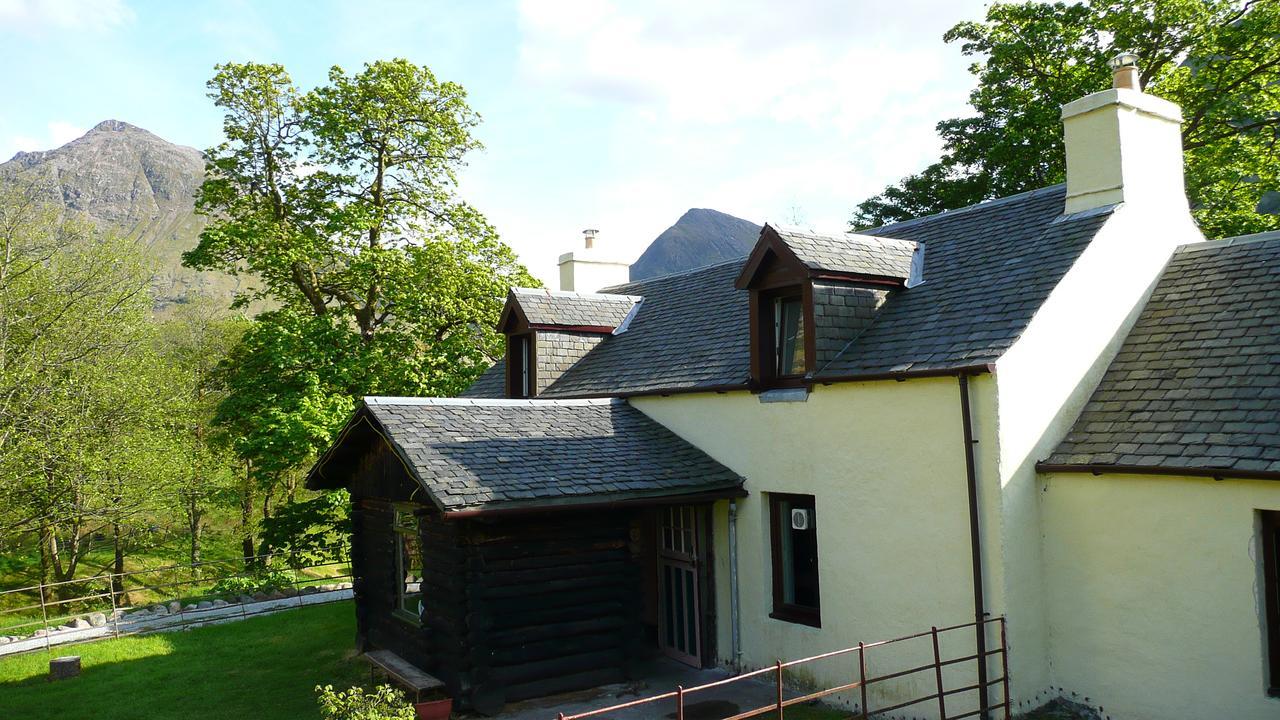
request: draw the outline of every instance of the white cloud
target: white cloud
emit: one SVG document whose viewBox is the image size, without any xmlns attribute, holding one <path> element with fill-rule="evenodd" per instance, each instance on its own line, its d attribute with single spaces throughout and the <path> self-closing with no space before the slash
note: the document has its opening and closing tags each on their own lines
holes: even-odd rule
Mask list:
<svg viewBox="0 0 1280 720">
<path fill-rule="evenodd" d="M 520 6 L 522 35 L 521 70 L 527 80 L 557 87 L 589 101 L 632 104 L 683 122 L 730 124 L 754 117 L 851 131 L 881 103 L 917 100 L 947 89 L 943 83 L 954 78 L 953 52 L 942 46 L 940 32 L 921 31 L 918 13 L 926 3 L 915 0 L 894 3 L 851 3 L 841 0 L 787 4 L 757 0 L 688 3 L 684 0 L 667 0 L 627 6 L 605 0 L 523 0 Z M 956 20 L 964 17 L 964 3 L 950 4 Z"/>
<path fill-rule="evenodd" d="M 897 0 L 893 3 L 859 3 L 835 0 L 784 3 L 765 0 L 654 0 L 644 5 L 611 0 L 522 0 L 519 6 L 521 38 L 517 82 L 539 90 L 542 103 L 594 114 L 610 131 L 609 147 L 574 147 L 578 161 L 610 163 L 585 193 L 549 193 L 544 203 L 499 226 L 535 270 L 546 269 L 588 219 L 602 229 L 602 238 L 634 255 L 689 207 L 711 207 L 755 221 L 787 221 L 800 207 L 807 225 L 842 230 L 855 204 L 937 157 L 940 147 L 934 128 L 938 120 L 963 113 L 971 81 L 958 49 L 942 43 L 942 34 L 958 21 L 981 18 L 983 0 Z"/>
<path fill-rule="evenodd" d="M 42 137 L 27 135 L 21 135 L 11 136 L 8 141 L 0 145 L 0 161 L 8 160 L 14 153 L 21 151 L 27 152 L 54 149 L 74 140 L 85 134 L 85 130 L 71 123 L 63 121 L 55 121 L 47 124 L 47 134 Z"/>
<path fill-rule="evenodd" d="M 47 30 L 81 29 L 101 31 L 132 22 L 135 18 L 133 11 L 121 0 L 0 0 L 0 30 L 15 30 L 25 32 L 37 32 Z"/>
</svg>

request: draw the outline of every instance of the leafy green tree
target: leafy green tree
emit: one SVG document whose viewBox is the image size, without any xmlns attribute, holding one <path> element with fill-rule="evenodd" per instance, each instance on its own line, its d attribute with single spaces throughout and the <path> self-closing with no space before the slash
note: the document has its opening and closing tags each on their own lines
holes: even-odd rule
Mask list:
<svg viewBox="0 0 1280 720">
<path fill-rule="evenodd" d="M 183 258 L 193 268 L 254 275 L 258 288 L 237 298 L 237 304 L 266 299 L 273 308 L 258 315 L 215 376 L 223 396 L 214 418 L 224 438 L 246 465 L 241 521 L 247 524 L 256 492 L 264 519 L 281 489 L 291 495 L 300 468 L 327 445 L 360 396 L 370 394 L 449 395 L 461 391 L 502 352 L 502 339 L 494 329 L 508 286 L 537 284 L 480 213 L 457 195 L 457 175 L 469 153 L 481 147 L 472 133 L 479 121 L 459 85 L 437 80 L 429 69 L 400 60 L 370 63 L 354 75 L 334 66 L 325 85 L 304 92 L 295 87 L 282 66 L 251 63 L 220 65 L 209 84 L 210 96 L 223 111 L 226 142 L 208 151 L 210 173 L 198 196 L 197 207 L 211 218 L 198 246 Z"/>
<path fill-rule="evenodd" d="M 206 517 L 215 508 L 238 498 L 239 461 L 226 445 L 221 443 L 212 426 L 218 403 L 224 396 L 215 386 L 215 374 L 221 361 L 227 356 L 249 324 L 245 318 L 227 314 L 206 298 L 196 298 L 175 308 L 158 327 L 158 356 L 167 374 L 173 451 L 167 464 L 170 478 L 165 496 L 170 507 L 181 515 L 186 529 L 189 561 L 193 566 L 201 562 L 201 546 Z"/>
<path fill-rule="evenodd" d="M 955 208 L 1060 182 L 1066 177 L 1059 109 L 1063 104 L 1111 85 L 1107 59 L 1124 50 L 1139 55 L 1145 91 L 1182 105 L 1187 188 L 1196 217 L 1209 237 L 1260 231 L 1280 227 L 1280 23 L 1280 3 L 1268 0 L 1092 0 L 1078 3 L 996 3 L 989 7 L 985 21 L 959 23 L 944 36 L 945 42 L 960 42 L 963 53 L 980 59 L 970 67 L 979 84 L 970 96 L 973 116 L 940 121 L 937 128 L 945 146 L 941 160 L 858 205 L 850 225 L 857 229 Z"/>
<path fill-rule="evenodd" d="M 150 274 L 132 242 L 93 233 L 92 229 L 40 203 L 38 188 L 7 185 L 0 189 L 0 509 L 8 533 L 37 532 L 43 577 L 59 582 L 73 581 L 95 534 L 113 531 L 119 553 L 120 525 L 149 508 L 161 464 L 152 452 L 163 443 L 166 415 L 150 345 Z"/>
<path fill-rule="evenodd" d="M 295 569 L 344 559 L 349 556 L 351 531 L 350 498 L 344 489 L 319 494 L 308 500 L 290 503 L 262 522 L 261 535 L 265 554 L 281 555 L 289 566 Z"/>
</svg>

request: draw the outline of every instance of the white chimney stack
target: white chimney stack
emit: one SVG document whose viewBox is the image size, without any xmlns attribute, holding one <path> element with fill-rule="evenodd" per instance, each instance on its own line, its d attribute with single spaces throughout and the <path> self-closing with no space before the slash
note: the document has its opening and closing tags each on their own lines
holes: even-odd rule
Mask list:
<svg viewBox="0 0 1280 720">
<path fill-rule="evenodd" d="M 1151 203 L 1168 209 L 1186 206 L 1180 126 L 1182 117 L 1179 105 L 1141 92 L 1136 56 L 1126 53 L 1112 58 L 1113 88 L 1086 96 L 1062 106 L 1066 155 L 1067 190 L 1065 212 L 1072 213 L 1122 202 L 1130 205 Z"/>
<path fill-rule="evenodd" d="M 584 245 L 582 249 L 563 254 L 559 257 L 560 287 L 561 291 L 596 292 L 603 288 L 623 284 L 629 282 L 629 263 L 599 246 L 599 231 L 595 229 L 587 229 L 583 231 Z"/>
</svg>

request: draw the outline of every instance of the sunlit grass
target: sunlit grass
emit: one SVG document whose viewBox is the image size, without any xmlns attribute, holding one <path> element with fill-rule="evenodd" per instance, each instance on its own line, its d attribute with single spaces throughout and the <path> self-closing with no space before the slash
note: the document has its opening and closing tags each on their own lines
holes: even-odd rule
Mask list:
<svg viewBox="0 0 1280 720">
<path fill-rule="evenodd" d="M 313 687 L 318 684 L 352 685 L 368 679 L 367 669 L 354 653 L 354 610 L 350 601 L 285 611 L 277 614 L 178 632 L 53 648 L 52 654 L 40 652 L 0 660 L 0 717 L 70 720 L 91 717 L 103 720 L 230 720 L 318 718 Z M 83 674 L 78 678 L 54 682 L 46 681 L 49 657 L 63 655 L 81 655 Z"/>
</svg>

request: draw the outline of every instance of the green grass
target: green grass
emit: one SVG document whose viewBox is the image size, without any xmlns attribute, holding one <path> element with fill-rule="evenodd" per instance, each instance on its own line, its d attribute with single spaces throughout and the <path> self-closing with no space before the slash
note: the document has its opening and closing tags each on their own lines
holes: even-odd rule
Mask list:
<svg viewBox="0 0 1280 720">
<path fill-rule="evenodd" d="M 354 652 L 354 611 L 350 601 L 291 610 L 223 625 L 53 649 L 55 655 L 81 655 L 83 672 L 80 677 L 52 683 L 46 680 L 50 655 L 40 652 L 0 660 L 0 706 L 3 717 L 78 720 L 89 717 L 101 720 L 248 720 L 269 717 L 275 720 L 289 720 L 320 717 L 313 687 L 328 684 L 343 688 L 368 681 L 367 667 Z"/>
</svg>

